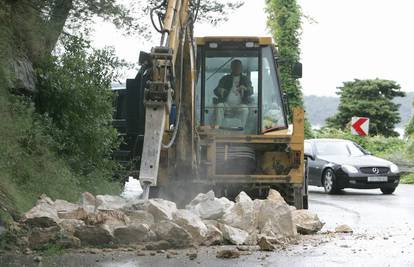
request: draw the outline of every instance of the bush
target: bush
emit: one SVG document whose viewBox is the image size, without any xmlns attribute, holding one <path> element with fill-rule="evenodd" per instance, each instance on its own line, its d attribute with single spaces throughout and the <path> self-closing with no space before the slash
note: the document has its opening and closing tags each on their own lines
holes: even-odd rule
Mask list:
<svg viewBox="0 0 414 267">
<path fill-rule="evenodd" d="M 111 125 L 111 121 L 113 110 L 112 104 L 114 95 L 111 89 L 111 83 L 116 76 L 115 69 L 122 64 L 114 54 L 112 50 L 93 50 L 89 43 L 80 38 L 70 37 L 63 41 L 64 54 L 60 56 L 53 56 L 38 70 L 39 76 L 39 92 L 36 102 L 37 110 L 51 121 L 51 134 L 56 142 L 56 147 L 59 154 L 65 157 L 74 171 L 86 176 L 96 175 L 109 176 L 116 164 L 110 159 L 111 153 L 119 144 L 116 130 Z"/>
</svg>

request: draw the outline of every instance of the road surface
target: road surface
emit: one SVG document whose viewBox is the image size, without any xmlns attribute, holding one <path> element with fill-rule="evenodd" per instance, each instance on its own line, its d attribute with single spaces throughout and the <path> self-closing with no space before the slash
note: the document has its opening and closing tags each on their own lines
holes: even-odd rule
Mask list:
<svg viewBox="0 0 414 267">
<path fill-rule="evenodd" d="M 319 266 L 365 266 L 414 266 L 414 186 L 406 185 L 400 185 L 394 195 L 382 195 L 379 190 L 345 190 L 341 195 L 326 195 L 321 188 L 310 187 L 310 209 L 316 212 L 326 224 L 320 234 L 311 236 L 302 236 L 296 244 L 291 245 L 284 250 L 280 249 L 274 252 L 246 252 L 239 259 L 216 259 L 215 254 L 223 247 L 205 248 L 178 251 L 177 255 L 167 258 L 165 253 L 158 253 L 152 256 L 147 252 L 147 256 L 137 256 L 137 251 L 119 251 L 93 254 L 85 253 L 71 253 L 60 256 L 44 257 L 39 265 L 33 261 L 33 256 L 6 256 L 0 257 L 0 266 L 98 266 L 111 267 L 115 266 L 128 267 L 157 267 L 161 266 L 176 267 L 190 266 L 211 267 L 215 266 L 219 267 L 282 266 Z M 340 224 L 347 224 L 354 229 L 354 234 L 338 234 L 328 233 Z M 191 261 L 186 253 L 197 252 L 197 258 Z"/>
</svg>

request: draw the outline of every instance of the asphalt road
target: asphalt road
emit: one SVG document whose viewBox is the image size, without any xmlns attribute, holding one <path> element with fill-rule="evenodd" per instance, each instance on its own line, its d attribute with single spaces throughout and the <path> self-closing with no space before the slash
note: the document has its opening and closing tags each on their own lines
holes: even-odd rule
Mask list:
<svg viewBox="0 0 414 267">
<path fill-rule="evenodd" d="M 320 234 L 311 236 L 302 236 L 297 243 L 273 252 L 249 252 L 237 259 L 219 259 L 215 257 L 217 251 L 223 247 L 207 248 L 200 248 L 196 250 L 182 250 L 170 258 L 161 252 L 155 255 L 137 256 L 135 252 L 121 251 L 94 254 L 74 253 L 51 257 L 44 257 L 40 265 L 33 261 L 33 256 L 23 256 L 0 257 L 0 266 L 90 266 L 155 267 L 162 266 L 175 267 L 192 266 L 219 267 L 281 266 L 330 266 L 414 266 L 414 186 L 400 185 L 393 195 L 382 195 L 379 190 L 345 190 L 341 195 L 326 195 L 321 188 L 310 187 L 310 209 L 316 212 L 326 224 Z M 338 224 L 347 224 L 354 229 L 354 234 L 336 234 L 330 233 Z M 193 260 L 189 259 L 187 252 L 197 252 L 197 258 Z"/>
</svg>

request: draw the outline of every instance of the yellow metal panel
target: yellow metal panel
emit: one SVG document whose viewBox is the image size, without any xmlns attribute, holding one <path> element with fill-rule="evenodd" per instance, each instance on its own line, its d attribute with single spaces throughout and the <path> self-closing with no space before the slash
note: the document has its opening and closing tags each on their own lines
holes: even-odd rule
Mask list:
<svg viewBox="0 0 414 267">
<path fill-rule="evenodd" d="M 197 37 L 196 40 L 197 45 L 204 45 L 208 42 L 246 42 L 251 41 L 259 43 L 261 45 L 270 45 L 273 43 L 271 37 L 266 37 L 246 36 L 209 36 L 207 37 Z"/>
</svg>

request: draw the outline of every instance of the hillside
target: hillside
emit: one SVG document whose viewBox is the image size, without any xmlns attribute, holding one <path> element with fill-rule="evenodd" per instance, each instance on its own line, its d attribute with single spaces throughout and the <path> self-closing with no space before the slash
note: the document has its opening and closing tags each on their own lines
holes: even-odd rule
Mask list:
<svg viewBox="0 0 414 267">
<path fill-rule="evenodd" d="M 335 114 L 339 103 L 339 97 L 333 97 L 319 96 L 309 95 L 304 97 L 304 99 L 306 112 L 312 126 L 323 126 L 325 123 L 325 119 Z M 412 103 L 414 95 L 414 92 L 408 92 L 406 97 L 401 98 L 399 97 L 394 100 L 397 103 L 401 105 L 399 109 L 401 117 L 401 122 L 396 127 L 404 127 L 405 124 L 407 124 L 411 117 L 412 113 Z"/>
</svg>

